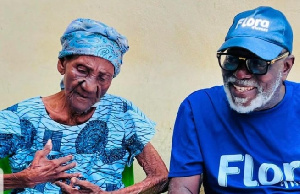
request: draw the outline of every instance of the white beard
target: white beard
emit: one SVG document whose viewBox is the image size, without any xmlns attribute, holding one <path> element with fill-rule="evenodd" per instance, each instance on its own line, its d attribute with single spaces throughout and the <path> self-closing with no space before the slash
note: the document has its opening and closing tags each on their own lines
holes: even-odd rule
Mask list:
<svg viewBox="0 0 300 194">
<path fill-rule="evenodd" d="M 232 109 L 240 113 L 249 113 L 253 111 L 258 108 L 261 108 L 269 102 L 272 98 L 276 90 L 277 90 L 281 83 L 282 74 L 280 71 L 279 73 L 276 80 L 268 91 L 263 91 L 263 88 L 256 83 L 255 81 L 243 80 L 237 80 L 237 79 L 233 77 L 229 77 L 224 84 L 224 88 L 227 96 L 227 99 Z M 254 99 L 249 103 L 251 104 L 247 106 L 243 106 L 243 104 L 250 100 L 247 98 L 233 97 L 230 92 L 228 83 L 230 83 L 231 82 L 237 82 L 241 83 L 245 86 L 252 86 L 257 87 L 258 91 L 258 93 Z"/>
</svg>

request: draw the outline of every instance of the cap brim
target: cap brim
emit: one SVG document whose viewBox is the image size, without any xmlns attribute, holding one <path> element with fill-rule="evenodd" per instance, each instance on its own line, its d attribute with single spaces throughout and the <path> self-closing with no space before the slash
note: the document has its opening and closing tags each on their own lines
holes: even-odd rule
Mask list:
<svg viewBox="0 0 300 194">
<path fill-rule="evenodd" d="M 277 57 L 281 52 L 283 48 L 279 46 L 261 39 L 253 37 L 235 37 L 229 39 L 225 42 L 223 44 L 218 50 L 218 52 L 223 51 L 229 48 L 234 47 L 239 47 L 247 49 L 261 58 L 267 60 L 271 60 Z"/>
</svg>

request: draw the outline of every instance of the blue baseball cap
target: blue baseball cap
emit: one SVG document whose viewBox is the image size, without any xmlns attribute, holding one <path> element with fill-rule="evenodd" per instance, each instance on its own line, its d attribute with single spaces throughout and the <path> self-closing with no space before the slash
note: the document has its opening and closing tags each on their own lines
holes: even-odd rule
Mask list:
<svg viewBox="0 0 300 194">
<path fill-rule="evenodd" d="M 233 23 L 228 32 L 224 42 L 222 46 L 218 49 L 218 53 L 224 51 L 229 48 L 234 47 L 239 47 L 247 49 L 261 58 L 267 60 L 271 60 L 275 58 L 285 49 L 292 54 L 293 44 L 293 32 L 291 27 L 289 23 L 283 13 L 278 10 L 265 6 L 261 6 L 251 10 L 240 13 L 234 17 Z"/>
</svg>

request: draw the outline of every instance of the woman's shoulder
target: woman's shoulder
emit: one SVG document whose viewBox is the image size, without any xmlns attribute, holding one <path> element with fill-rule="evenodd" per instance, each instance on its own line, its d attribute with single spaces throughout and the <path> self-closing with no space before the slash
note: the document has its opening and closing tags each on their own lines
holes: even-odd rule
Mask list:
<svg viewBox="0 0 300 194">
<path fill-rule="evenodd" d="M 113 109 L 118 111 L 125 112 L 127 111 L 128 107 L 133 106 L 132 102 L 122 97 L 110 94 L 105 94 L 100 100 L 100 101 L 93 106 L 98 107 L 102 108 L 100 109 L 106 108 Z"/>
<path fill-rule="evenodd" d="M 22 112 L 24 113 L 25 110 L 25 112 L 32 111 L 36 111 L 42 108 L 44 109 L 44 106 L 42 100 L 40 96 L 36 97 L 33 97 L 22 101 L 4 109 L 5 110 L 11 111 L 16 113 L 21 111 Z"/>
<path fill-rule="evenodd" d="M 21 131 L 18 131 L 20 124 L 20 122 L 24 125 L 28 124 L 27 120 L 30 118 L 39 118 L 39 112 L 38 114 L 39 109 L 43 108 L 43 104 L 41 98 L 42 97 L 33 97 L 35 98 L 30 98 L 15 104 L 1 111 L 0 110 L 0 131 L 2 130 L 1 129 L 10 130 L 10 132 L 14 133 L 18 133 Z"/>
<path fill-rule="evenodd" d="M 100 104 L 101 102 L 106 103 L 114 103 L 125 102 L 129 102 L 131 101 L 127 99 L 116 95 L 110 94 L 105 94 L 100 100 Z"/>
<path fill-rule="evenodd" d="M 138 118 L 147 122 L 151 123 L 151 125 L 155 125 L 153 121 L 152 121 L 143 113 L 141 109 L 140 109 L 129 100 L 125 98 L 118 96 L 110 94 L 105 94 L 95 106 L 97 106 L 98 111 L 104 113 L 104 112 L 112 114 L 121 114 L 123 119 L 128 117 L 133 118 Z"/>
</svg>

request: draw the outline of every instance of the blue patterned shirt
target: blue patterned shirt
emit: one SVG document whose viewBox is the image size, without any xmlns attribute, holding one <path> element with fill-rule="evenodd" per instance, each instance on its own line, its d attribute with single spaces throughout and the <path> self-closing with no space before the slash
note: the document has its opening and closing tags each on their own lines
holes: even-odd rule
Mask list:
<svg viewBox="0 0 300 194">
<path fill-rule="evenodd" d="M 134 157 L 141 153 L 144 147 L 150 140 L 153 136 L 155 132 L 154 128 L 155 124 L 144 115 L 139 109 L 126 99 L 108 94 L 106 94 L 96 106 L 96 109 L 92 117 L 86 122 L 82 124 L 74 126 L 70 126 L 58 123 L 51 119 L 47 113 L 41 97 L 35 97 L 12 106 L 4 110 L 0 111 L 0 159 L 8 155 L 13 172 L 18 172 L 23 170 L 30 165 L 37 150 L 42 150 L 48 139 L 52 139 L 53 147 L 48 157 L 50 159 L 54 159 L 72 154 L 77 166 L 67 172 L 71 173 L 80 172 L 83 176 L 83 178 L 99 186 L 106 191 L 111 191 L 124 187 L 122 180 L 122 175 L 125 165 L 132 165 Z M 60 193 L 60 188 L 51 183 L 37 184 L 34 188 L 19 189 L 15 189 L 16 192 L 29 193 Z"/>
</svg>

